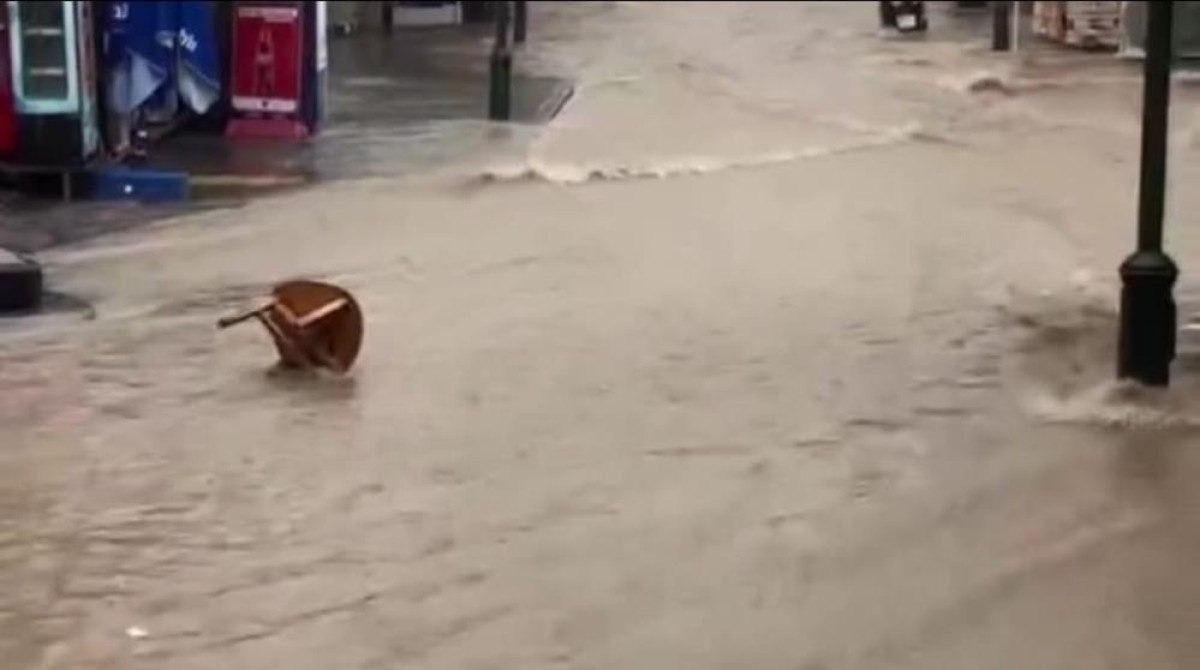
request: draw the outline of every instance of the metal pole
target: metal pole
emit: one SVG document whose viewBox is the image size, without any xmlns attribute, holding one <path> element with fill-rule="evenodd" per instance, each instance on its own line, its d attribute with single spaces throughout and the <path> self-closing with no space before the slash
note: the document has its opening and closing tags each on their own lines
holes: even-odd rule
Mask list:
<svg viewBox="0 0 1200 670">
<path fill-rule="evenodd" d="M 515 0 L 514 7 L 514 16 L 513 41 L 517 44 L 522 44 L 526 41 L 527 31 L 527 0 Z"/>
<path fill-rule="evenodd" d="M 489 108 L 489 119 L 494 120 L 509 120 L 511 113 L 511 89 L 512 55 L 508 37 L 509 31 L 509 0 L 504 0 L 496 4 L 497 17 L 495 41 L 490 63 Z"/>
<path fill-rule="evenodd" d="M 1010 5 L 1009 0 L 994 0 L 992 3 L 993 19 L 992 36 L 992 49 L 995 51 L 1007 51 L 1010 47 L 1010 26 L 1008 18 L 1008 12 Z"/>
<path fill-rule="evenodd" d="M 1165 386 L 1169 381 L 1169 365 L 1174 356 L 1176 328 L 1176 310 L 1171 290 L 1179 272 L 1171 258 L 1162 251 L 1163 223 L 1167 158 L 1167 137 L 1172 45 L 1172 2 L 1151 2 L 1147 4 L 1148 17 L 1145 52 L 1142 136 L 1139 188 L 1137 250 L 1119 267 L 1122 284 L 1118 377 L 1133 378 L 1150 385 Z"/>
<path fill-rule="evenodd" d="M 1162 222 L 1164 210 L 1170 82 L 1170 68 L 1172 29 L 1172 12 L 1169 3 L 1149 3 L 1146 52 L 1144 66 L 1143 122 L 1141 149 L 1141 167 L 1139 184 L 1138 251 L 1162 251 Z"/>
<path fill-rule="evenodd" d="M 509 49 L 509 41 L 510 23 L 511 23 L 510 14 L 511 0 L 503 0 L 496 3 L 496 21 L 495 50 Z"/>
<path fill-rule="evenodd" d="M 880 0 L 878 5 L 880 20 L 880 27 L 884 29 L 893 29 L 897 28 L 897 21 L 895 8 L 891 0 Z"/>
<path fill-rule="evenodd" d="M 1016 53 L 1019 49 L 1020 33 L 1020 21 L 1021 9 L 1019 0 L 1012 0 L 1011 17 L 1012 15 L 1011 38 L 1011 50 Z"/>
</svg>

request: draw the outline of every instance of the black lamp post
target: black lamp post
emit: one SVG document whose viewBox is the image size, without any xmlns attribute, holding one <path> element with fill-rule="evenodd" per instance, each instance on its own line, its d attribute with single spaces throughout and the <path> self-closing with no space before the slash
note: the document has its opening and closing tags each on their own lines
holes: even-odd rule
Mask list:
<svg viewBox="0 0 1200 670">
<path fill-rule="evenodd" d="M 880 19 L 880 27 L 885 29 L 890 28 L 895 29 L 897 26 L 897 21 L 895 8 L 891 0 L 880 0 L 878 7 Z"/>
<path fill-rule="evenodd" d="M 992 50 L 997 51 L 1009 51 L 1011 42 L 1010 33 L 1010 11 L 1012 4 L 1009 0 L 993 0 L 992 5 L 992 16 L 993 20 L 992 33 Z"/>
<path fill-rule="evenodd" d="M 490 62 L 489 93 L 489 119 L 502 121 L 510 118 L 511 106 L 512 52 L 509 41 L 509 0 L 504 0 L 496 4 L 496 36 Z"/>
<path fill-rule="evenodd" d="M 1172 289 L 1178 275 L 1177 266 L 1162 250 L 1167 146 L 1167 134 L 1172 44 L 1172 2 L 1147 2 L 1148 20 L 1145 44 L 1143 111 L 1139 193 L 1137 250 L 1119 266 L 1122 283 L 1118 362 L 1118 377 L 1135 379 L 1147 385 L 1166 386 L 1169 382 L 1169 365 L 1175 354 L 1176 312 Z"/>
<path fill-rule="evenodd" d="M 519 44 L 523 44 L 526 40 L 528 16 L 527 0 L 515 0 L 514 5 L 514 16 L 513 39 L 514 43 Z"/>
</svg>

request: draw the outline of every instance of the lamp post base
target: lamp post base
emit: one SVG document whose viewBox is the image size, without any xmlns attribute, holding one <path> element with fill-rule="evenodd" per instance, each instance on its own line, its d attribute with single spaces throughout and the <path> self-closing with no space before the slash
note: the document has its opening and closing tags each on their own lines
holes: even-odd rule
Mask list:
<svg viewBox="0 0 1200 670">
<path fill-rule="evenodd" d="M 994 0 L 992 4 L 993 16 L 992 39 L 992 51 L 1008 51 L 1011 47 L 1010 25 L 1011 21 L 1010 16 L 1011 3 L 1007 0 Z"/>
<path fill-rule="evenodd" d="M 1169 366 L 1175 355 L 1176 325 L 1176 308 L 1172 295 L 1172 288 L 1178 276 L 1178 269 L 1170 257 L 1160 251 L 1139 251 L 1127 258 L 1120 268 L 1122 282 L 1118 361 L 1118 377 L 1131 378 L 1150 386 L 1166 386 L 1169 382 Z"/>
<path fill-rule="evenodd" d="M 506 121 L 510 119 L 511 111 L 512 81 L 512 53 L 506 48 L 494 50 L 490 60 L 489 93 L 489 119 L 495 121 Z"/>
</svg>

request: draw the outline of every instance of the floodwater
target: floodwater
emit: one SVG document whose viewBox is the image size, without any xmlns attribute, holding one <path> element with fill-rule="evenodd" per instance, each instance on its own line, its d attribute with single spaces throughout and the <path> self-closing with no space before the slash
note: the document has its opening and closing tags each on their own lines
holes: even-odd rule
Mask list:
<svg viewBox="0 0 1200 670">
<path fill-rule="evenodd" d="M 527 72 L 576 78 L 577 95 L 548 128 L 489 128 L 495 140 L 421 175 L 345 180 L 44 253 L 53 286 L 92 304 L 92 318 L 60 314 L 0 324 L 0 656 L 13 668 L 1013 668 L 1190 668 L 1200 663 L 1200 382 L 1200 339 L 1185 331 L 1171 391 L 1152 391 L 1112 382 L 1116 267 L 1134 239 L 1139 96 L 1136 64 L 1044 48 L 1019 57 L 990 55 L 978 20 L 935 11 L 927 39 L 878 37 L 873 3 L 618 3 L 533 3 Z M 362 357 L 347 378 L 271 373 L 272 345 L 253 324 L 217 333 L 215 318 L 257 303 L 273 282 L 296 274 L 338 282 L 358 295 L 368 321 Z M 1184 269 L 1178 291 L 1184 321 L 1198 303 L 1189 268 L 1200 255 L 1197 90 L 1184 80 L 1176 88 L 1167 246 Z"/>
</svg>

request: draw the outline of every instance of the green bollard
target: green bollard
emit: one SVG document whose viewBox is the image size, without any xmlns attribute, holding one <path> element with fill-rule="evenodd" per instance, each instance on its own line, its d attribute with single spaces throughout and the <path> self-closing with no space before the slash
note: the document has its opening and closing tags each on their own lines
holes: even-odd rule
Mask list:
<svg viewBox="0 0 1200 670">
<path fill-rule="evenodd" d="M 494 50 L 491 56 L 490 67 L 489 108 L 489 119 L 496 121 L 508 121 L 511 115 L 512 67 L 512 54 L 508 48 Z"/>
</svg>

